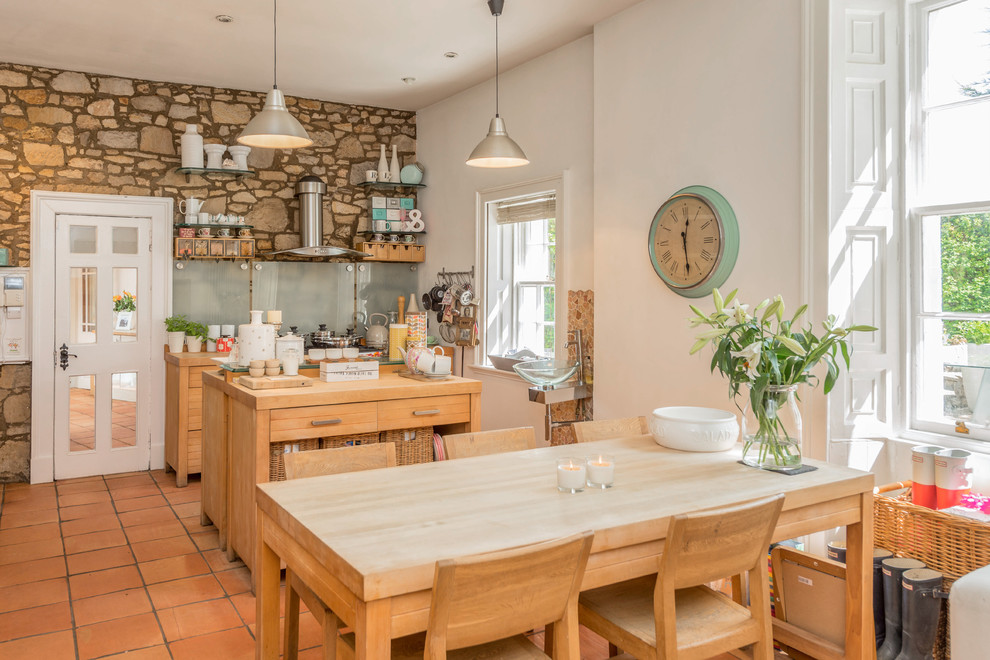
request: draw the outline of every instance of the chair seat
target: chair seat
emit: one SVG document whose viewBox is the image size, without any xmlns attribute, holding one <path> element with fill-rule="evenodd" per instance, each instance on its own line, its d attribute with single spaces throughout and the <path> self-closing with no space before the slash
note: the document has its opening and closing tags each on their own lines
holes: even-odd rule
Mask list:
<svg viewBox="0 0 990 660">
<path fill-rule="evenodd" d="M 513 637 L 463 649 L 447 651 L 447 660 L 483 660 L 490 659 L 527 660 L 547 660 L 549 656 L 545 655 L 540 648 L 523 635 L 518 635 Z M 392 660 L 422 660 L 425 644 L 426 633 L 424 632 L 392 640 Z M 353 633 L 341 635 L 337 648 L 337 660 L 351 660 L 354 656 L 355 639 Z"/>
<path fill-rule="evenodd" d="M 715 639 L 731 636 L 752 625 L 753 620 L 748 609 L 735 603 L 728 597 L 705 586 L 699 586 L 675 591 L 677 647 L 684 651 L 707 645 Z M 655 648 L 657 644 L 654 614 L 654 591 L 657 577 L 653 575 L 599 588 L 582 593 L 579 600 L 579 608 L 590 614 L 639 640 L 643 645 Z"/>
</svg>

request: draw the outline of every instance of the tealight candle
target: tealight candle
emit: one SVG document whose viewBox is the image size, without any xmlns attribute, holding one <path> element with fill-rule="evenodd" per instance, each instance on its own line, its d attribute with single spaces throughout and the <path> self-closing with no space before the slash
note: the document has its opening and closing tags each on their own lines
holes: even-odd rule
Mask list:
<svg viewBox="0 0 990 660">
<path fill-rule="evenodd" d="M 601 454 L 587 458 L 587 485 L 591 487 L 606 489 L 612 487 L 614 480 L 614 461 L 612 456 Z"/>
<path fill-rule="evenodd" d="M 557 487 L 560 492 L 565 492 L 574 493 L 582 491 L 586 485 L 587 473 L 587 467 L 584 460 L 573 458 L 562 458 L 557 460 Z"/>
</svg>

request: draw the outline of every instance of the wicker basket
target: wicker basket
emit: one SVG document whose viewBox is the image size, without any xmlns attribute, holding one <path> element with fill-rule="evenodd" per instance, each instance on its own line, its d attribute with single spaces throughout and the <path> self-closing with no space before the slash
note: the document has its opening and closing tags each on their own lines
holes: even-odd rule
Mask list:
<svg viewBox="0 0 990 660">
<path fill-rule="evenodd" d="M 419 428 L 394 430 L 382 432 L 380 442 L 395 442 L 397 465 L 406 465 L 433 461 L 433 427 L 423 427 Z"/>
<path fill-rule="evenodd" d="M 968 519 L 915 505 L 911 501 L 910 489 L 893 497 L 884 493 L 911 487 L 911 481 L 891 484 L 877 488 L 874 499 L 874 546 L 891 550 L 896 556 L 912 557 L 924 562 L 928 567 L 943 573 L 946 588 L 963 575 L 990 563 L 990 524 Z"/>
<path fill-rule="evenodd" d="M 305 439 L 293 441 L 273 443 L 270 444 L 269 461 L 269 481 L 281 481 L 286 479 L 286 476 L 283 457 L 286 452 L 315 450 L 320 448 L 320 439 Z"/>
<path fill-rule="evenodd" d="M 323 449 L 340 448 L 359 445 L 374 444 L 379 442 L 379 434 L 375 432 L 345 436 L 328 437 L 322 438 L 321 443 Z"/>
</svg>

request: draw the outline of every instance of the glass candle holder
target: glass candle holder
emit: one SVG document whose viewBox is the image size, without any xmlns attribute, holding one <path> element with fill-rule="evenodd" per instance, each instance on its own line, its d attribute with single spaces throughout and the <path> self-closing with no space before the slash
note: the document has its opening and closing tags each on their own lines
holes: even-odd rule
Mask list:
<svg viewBox="0 0 990 660">
<path fill-rule="evenodd" d="M 614 480 L 614 458 L 610 455 L 599 454 L 587 457 L 587 483 L 588 487 L 606 489 L 612 487 Z"/>
<path fill-rule="evenodd" d="M 567 457 L 557 459 L 557 487 L 560 492 L 574 493 L 581 492 L 584 488 L 586 484 L 587 474 L 587 467 L 586 463 L 583 459 Z"/>
</svg>

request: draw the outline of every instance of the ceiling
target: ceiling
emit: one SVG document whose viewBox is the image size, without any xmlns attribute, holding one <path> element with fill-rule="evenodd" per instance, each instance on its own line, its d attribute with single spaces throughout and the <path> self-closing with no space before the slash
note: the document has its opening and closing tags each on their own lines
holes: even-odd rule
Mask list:
<svg viewBox="0 0 990 660">
<path fill-rule="evenodd" d="M 485 0 L 283 0 L 278 7 L 278 85 L 287 95 L 416 111 L 494 76 L 494 21 Z M 272 85 L 272 0 L 2 0 L 0 13 L 4 36 L 0 43 L 0 61 L 127 77 L 261 91 Z M 502 72 L 592 32 L 593 25 L 641 0 L 507 0 L 498 26 Z M 234 20 L 223 24 L 214 17 L 225 14 Z M 443 56 L 448 51 L 459 54 L 454 59 Z M 412 84 L 403 83 L 403 78 L 416 78 Z"/>
</svg>

